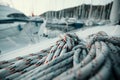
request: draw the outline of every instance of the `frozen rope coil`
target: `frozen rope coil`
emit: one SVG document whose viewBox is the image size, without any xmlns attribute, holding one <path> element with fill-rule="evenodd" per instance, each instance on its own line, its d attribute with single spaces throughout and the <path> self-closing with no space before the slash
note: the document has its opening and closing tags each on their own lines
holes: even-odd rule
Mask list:
<svg viewBox="0 0 120 80">
<path fill-rule="evenodd" d="M 118 37 L 112 37 L 108 36 L 105 32 L 101 31 L 99 32 L 91 35 L 87 37 L 87 42 L 83 41 L 83 40 L 78 38 L 78 37 L 75 33 L 71 34 L 72 33 L 61 35 L 59 40 L 54 45 L 49 47 L 49 48 L 42 50 L 39 52 L 28 55 L 21 57 L 17 57 L 17 58 L 6 61 L 0 61 L 0 79 L 5 80 L 27 80 L 25 79 L 34 80 L 108 80 L 111 78 L 115 80 L 119 80 L 120 78 L 120 53 L 120 38 Z"/>
</svg>

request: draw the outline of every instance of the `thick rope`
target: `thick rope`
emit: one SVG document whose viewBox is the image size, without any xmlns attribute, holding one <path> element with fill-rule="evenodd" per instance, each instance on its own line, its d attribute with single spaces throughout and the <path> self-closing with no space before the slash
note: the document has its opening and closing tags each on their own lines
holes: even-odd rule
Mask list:
<svg viewBox="0 0 120 80">
<path fill-rule="evenodd" d="M 1 61 L 0 64 L 0 79 L 3 80 L 53 80 L 51 79 L 58 80 L 108 80 L 112 78 L 112 79 L 119 80 L 120 78 L 120 38 L 118 37 L 112 37 L 108 36 L 105 32 L 102 31 L 95 34 L 90 35 L 87 39 L 87 42 L 86 42 L 81 39 L 80 40 L 76 34 L 67 34 L 60 36 L 61 39 L 59 40 L 52 46 L 39 52 L 28 55 L 22 57 L 18 57 L 7 61 Z"/>
</svg>

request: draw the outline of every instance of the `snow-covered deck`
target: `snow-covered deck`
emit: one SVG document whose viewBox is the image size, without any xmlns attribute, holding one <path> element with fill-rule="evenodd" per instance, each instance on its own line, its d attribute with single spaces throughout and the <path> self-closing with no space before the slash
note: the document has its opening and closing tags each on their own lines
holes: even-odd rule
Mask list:
<svg viewBox="0 0 120 80">
<path fill-rule="evenodd" d="M 0 57 L 0 61 L 7 60 L 20 56 L 22 56 L 37 52 L 50 46 L 54 44 L 55 44 L 55 43 L 59 38 L 58 36 L 57 38 L 49 39 L 42 40 L 38 43 L 36 44 L 32 44 L 17 50 L 15 50 L 5 54 L 1 54 Z M 120 36 L 120 34 L 118 30 L 120 30 L 120 26 L 118 25 L 114 26 L 107 25 L 103 26 L 98 26 L 90 28 L 84 29 L 85 28 L 81 29 L 80 29 L 76 31 L 72 31 L 75 33 L 81 38 L 85 39 L 88 35 L 101 31 L 107 32 L 106 33 L 110 36 Z"/>
</svg>

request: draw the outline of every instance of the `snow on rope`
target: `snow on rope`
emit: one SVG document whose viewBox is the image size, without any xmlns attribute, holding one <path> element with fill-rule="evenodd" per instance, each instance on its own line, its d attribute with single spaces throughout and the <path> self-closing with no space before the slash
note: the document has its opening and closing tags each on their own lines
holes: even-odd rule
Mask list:
<svg viewBox="0 0 120 80">
<path fill-rule="evenodd" d="M 73 33 L 73 34 L 68 33 L 70 34 L 61 35 L 60 37 L 61 39 L 57 41 L 55 45 L 51 46 L 50 47 L 39 52 L 28 55 L 27 56 L 19 57 L 6 61 L 1 61 L 0 64 L 0 80 L 111 80 L 109 79 L 118 80 L 120 79 L 120 37 L 111 37 L 106 34 L 106 33 L 101 31 L 95 34 L 89 35 L 86 42 L 81 39 L 79 39 L 77 35 Z"/>
</svg>

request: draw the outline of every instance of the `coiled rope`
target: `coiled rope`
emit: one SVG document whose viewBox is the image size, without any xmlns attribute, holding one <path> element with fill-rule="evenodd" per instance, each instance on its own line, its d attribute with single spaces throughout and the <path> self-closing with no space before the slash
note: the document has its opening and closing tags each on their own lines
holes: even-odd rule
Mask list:
<svg viewBox="0 0 120 80">
<path fill-rule="evenodd" d="M 101 31 L 95 34 L 88 36 L 87 41 L 88 42 L 86 42 L 81 39 L 80 40 L 76 34 L 66 34 L 62 36 L 61 37 L 60 35 L 61 39 L 57 41 L 55 45 L 52 46 L 37 53 L 34 53 L 26 56 L 20 57 L 6 61 L 1 61 L 0 64 L 0 79 L 3 80 L 111 80 L 109 79 L 118 80 L 120 79 L 120 37 L 111 37 L 106 34 L 106 33 Z"/>
</svg>

